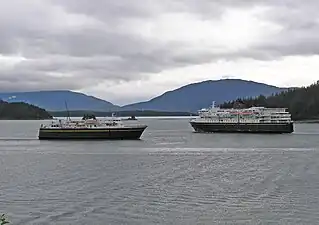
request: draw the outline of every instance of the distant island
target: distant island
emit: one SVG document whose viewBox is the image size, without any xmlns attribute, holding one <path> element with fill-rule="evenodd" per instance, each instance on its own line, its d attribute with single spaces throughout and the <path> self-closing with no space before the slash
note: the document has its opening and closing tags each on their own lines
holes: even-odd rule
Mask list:
<svg viewBox="0 0 319 225">
<path fill-rule="evenodd" d="M 86 114 L 92 114 L 98 117 L 102 117 L 111 116 L 114 112 L 116 116 L 124 117 L 170 116 L 196 116 L 199 109 L 209 107 L 213 101 L 225 108 L 233 107 L 235 103 L 240 102 L 243 107 L 259 106 L 272 107 L 283 107 L 288 108 L 294 120 L 300 120 L 312 122 L 319 120 L 319 82 L 308 87 L 294 88 L 281 88 L 251 81 L 235 79 L 224 79 L 226 80 L 205 81 L 184 86 L 175 90 L 169 91 L 160 96 L 156 97 L 149 101 L 123 106 L 118 106 L 104 100 L 83 94 L 70 91 L 45 91 L 23 92 L 0 93 L 0 112 L 0 119 L 48 119 L 53 117 L 65 117 L 69 115 L 72 117 L 82 117 Z"/>
<path fill-rule="evenodd" d="M 221 80 L 208 80 L 197 83 L 193 83 L 165 93 L 150 100 L 145 102 L 141 102 L 128 105 L 121 107 L 121 110 L 140 110 L 142 109 L 147 110 L 176 112 L 180 111 L 185 112 L 197 112 L 197 110 L 210 106 L 213 100 L 218 104 L 228 101 L 234 100 L 238 98 L 255 97 L 262 95 L 267 96 L 287 90 L 287 88 L 282 88 L 252 81 L 237 79 L 223 79 Z"/>
<path fill-rule="evenodd" d="M 184 116 L 197 115 L 196 113 L 184 112 L 174 112 L 156 111 L 152 111 L 148 110 L 142 111 L 138 110 L 134 111 L 122 111 L 110 112 L 90 111 L 85 111 L 81 110 L 79 111 L 68 111 L 70 112 L 64 111 L 56 111 L 50 112 L 51 115 L 55 117 L 67 117 L 68 115 L 71 117 L 82 117 L 87 114 L 93 115 L 97 117 L 109 117 L 113 115 L 111 114 L 114 114 L 119 117 L 129 117 L 133 116 L 138 117 L 144 116 L 142 117 L 162 116 Z"/>
<path fill-rule="evenodd" d="M 315 122 L 319 122 L 319 80 L 318 82 L 307 87 L 296 88 L 292 90 L 288 90 L 268 97 L 261 95 L 255 98 L 249 98 L 239 99 L 232 101 L 226 102 L 220 105 L 221 108 L 231 108 L 236 104 L 242 107 L 262 106 L 267 107 L 280 107 L 287 108 L 291 114 L 293 120 Z"/>
<path fill-rule="evenodd" d="M 66 90 L 42 91 L 20 92 L 10 92 L 0 93 L 0 99 L 9 102 L 23 102 L 37 106 L 50 112 L 63 111 L 90 111 L 99 112 L 132 111 L 145 111 L 145 110 L 161 112 L 196 112 L 200 109 L 209 106 L 214 100 L 218 104 L 228 101 L 234 100 L 238 98 L 255 97 L 260 95 L 269 96 L 274 93 L 278 93 L 286 90 L 288 88 L 282 88 L 256 82 L 237 79 L 225 79 L 221 80 L 207 80 L 202 82 L 189 84 L 185 86 L 172 90 L 166 92 L 159 96 L 155 97 L 148 101 L 131 104 L 123 106 L 119 106 L 103 99 L 77 92 Z"/>
<path fill-rule="evenodd" d="M 10 103 L 3 101 L 0 100 L 0 119 L 3 120 L 34 120 L 47 119 L 51 119 L 53 118 L 47 111 L 43 109 L 26 103 L 18 102 L 14 103 Z"/>
</svg>

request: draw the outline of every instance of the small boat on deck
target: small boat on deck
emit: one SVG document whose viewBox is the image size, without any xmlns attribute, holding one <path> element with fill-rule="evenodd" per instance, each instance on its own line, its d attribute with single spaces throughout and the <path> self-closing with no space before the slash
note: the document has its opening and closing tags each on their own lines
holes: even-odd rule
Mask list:
<svg viewBox="0 0 319 225">
<path fill-rule="evenodd" d="M 123 120 L 136 120 L 138 119 L 134 116 L 132 116 L 130 117 Z"/>
<path fill-rule="evenodd" d="M 147 126 L 142 124 L 136 123 L 127 123 L 119 118 L 114 117 L 102 119 L 96 119 L 94 115 L 86 115 L 80 120 L 72 120 L 69 118 L 66 120 L 62 120 L 52 121 L 51 123 L 46 125 L 42 124 L 39 130 L 38 138 L 43 140 L 62 139 L 96 139 L 131 140 L 139 140 Z"/>
</svg>

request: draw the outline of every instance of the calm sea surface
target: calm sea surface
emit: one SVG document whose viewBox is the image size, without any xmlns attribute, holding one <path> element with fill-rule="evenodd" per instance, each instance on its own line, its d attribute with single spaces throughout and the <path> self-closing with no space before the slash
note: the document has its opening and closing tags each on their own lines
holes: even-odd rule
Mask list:
<svg viewBox="0 0 319 225">
<path fill-rule="evenodd" d="M 12 223 L 21 225 L 48 224 L 100 225 L 111 224 L 305 224 L 319 224 L 319 124 L 296 124 L 295 133 L 279 135 L 235 134 L 203 134 L 193 133 L 187 119 L 149 118 L 140 120 L 149 126 L 139 141 L 37 141 L 37 133 L 40 121 L 0 121 L 0 213 L 5 213 Z"/>
</svg>

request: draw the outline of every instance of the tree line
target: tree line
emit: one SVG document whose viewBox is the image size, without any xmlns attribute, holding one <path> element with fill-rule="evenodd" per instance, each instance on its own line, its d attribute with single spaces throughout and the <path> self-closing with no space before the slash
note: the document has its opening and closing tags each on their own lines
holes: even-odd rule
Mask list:
<svg viewBox="0 0 319 225">
<path fill-rule="evenodd" d="M 0 119 L 17 120 L 22 119 L 20 120 L 25 120 L 46 119 L 51 119 L 52 117 L 47 111 L 41 108 L 34 106 L 33 105 L 21 102 L 10 103 L 0 100 Z"/>
<path fill-rule="evenodd" d="M 318 82 L 307 87 L 296 88 L 292 88 L 286 91 L 279 93 L 274 94 L 268 97 L 261 95 L 254 98 L 250 97 L 250 98 L 239 99 L 232 101 L 226 102 L 220 105 L 221 108 L 229 108 L 236 107 L 234 108 L 258 106 L 269 107 L 278 107 L 287 108 L 292 115 L 292 119 L 296 120 L 319 119 L 319 80 Z"/>
</svg>

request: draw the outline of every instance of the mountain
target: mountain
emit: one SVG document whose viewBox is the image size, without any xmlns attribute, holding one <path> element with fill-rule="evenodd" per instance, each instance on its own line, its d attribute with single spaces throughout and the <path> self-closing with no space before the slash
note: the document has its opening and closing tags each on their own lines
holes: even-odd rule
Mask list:
<svg viewBox="0 0 319 225">
<path fill-rule="evenodd" d="M 308 119 L 319 120 L 319 80 L 318 82 L 307 87 L 297 88 L 271 96 L 266 97 L 264 96 L 260 96 L 256 98 L 251 98 L 239 99 L 221 104 L 221 107 L 225 108 L 229 108 L 233 106 L 237 101 L 244 105 L 244 107 L 258 106 L 271 107 L 280 107 L 287 108 L 291 114 L 294 120 L 310 120 Z"/>
<path fill-rule="evenodd" d="M 286 89 L 255 82 L 236 79 L 226 79 L 213 81 L 211 80 L 198 83 L 190 84 L 172 91 L 169 91 L 160 96 L 154 98 L 149 101 L 132 104 L 120 107 L 109 102 L 95 97 L 76 92 L 60 90 L 56 91 L 44 91 L 22 92 L 0 93 L 0 99 L 9 102 L 22 102 L 34 105 L 45 109 L 50 112 L 55 111 L 66 111 L 66 107 L 65 103 L 66 101 L 69 111 L 96 111 L 100 112 L 117 111 L 128 111 L 143 110 L 156 111 L 179 112 L 195 112 L 201 108 L 210 106 L 213 100 L 218 104 L 228 101 L 234 100 L 238 98 L 252 97 L 262 95 L 266 96 L 286 90 Z"/>
<path fill-rule="evenodd" d="M 133 111 L 121 111 L 115 112 L 115 115 L 121 117 L 129 117 L 133 116 L 138 117 L 143 117 L 162 116 L 188 116 L 191 114 L 188 112 L 170 112 L 164 111 L 166 112 L 160 111 L 148 111 L 144 110 L 144 111 L 135 110 Z M 55 117 L 66 117 L 70 114 L 70 117 L 83 117 L 83 115 L 94 115 L 97 117 L 108 117 L 112 116 L 113 112 L 106 112 L 98 111 L 100 112 L 92 111 L 68 111 L 70 112 L 64 111 L 59 111 L 57 112 L 50 112 L 51 115 Z"/>
<path fill-rule="evenodd" d="M 12 102 L 22 102 L 31 104 L 47 110 L 48 111 L 66 111 L 66 102 L 69 110 L 88 110 L 101 111 L 118 110 L 120 107 L 113 104 L 104 100 L 91 96 L 86 95 L 81 93 L 69 91 L 65 91 L 45 91 L 23 92 L 0 93 L 0 97 L 3 101 Z"/>
<path fill-rule="evenodd" d="M 31 120 L 38 119 L 51 119 L 52 117 L 47 111 L 38 107 L 29 104 L 23 103 L 9 103 L 4 101 L 0 101 L 0 119 L 6 119 L 13 120 L 20 119 L 24 120 L 33 119 Z"/>
<path fill-rule="evenodd" d="M 172 91 L 169 91 L 160 96 L 154 98 L 149 101 L 132 104 L 122 107 L 122 110 L 145 110 L 168 111 L 183 111 L 194 112 L 202 108 L 210 106 L 214 100 L 218 104 L 240 98 L 257 96 L 262 95 L 268 96 L 286 90 L 285 88 L 280 88 L 261 83 L 237 79 L 225 79 L 221 80 L 211 80 L 190 84 Z"/>
</svg>

